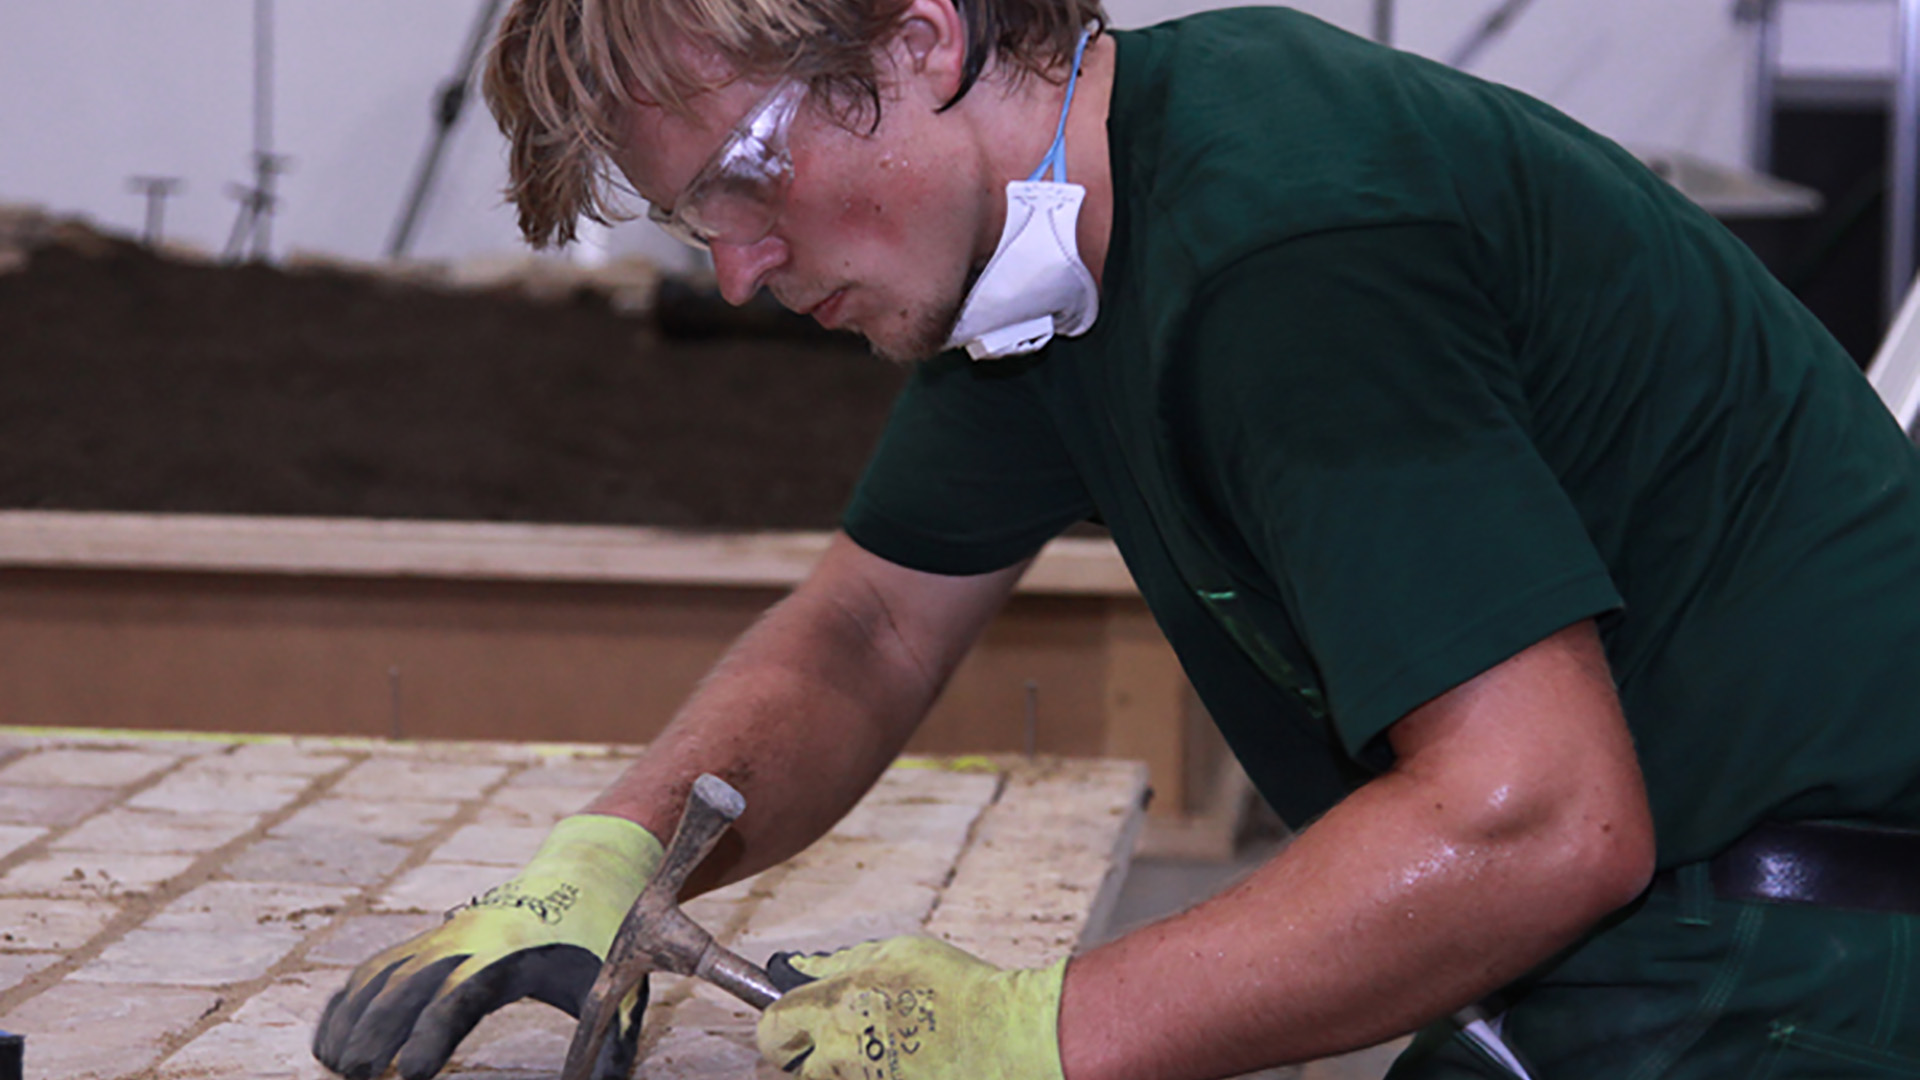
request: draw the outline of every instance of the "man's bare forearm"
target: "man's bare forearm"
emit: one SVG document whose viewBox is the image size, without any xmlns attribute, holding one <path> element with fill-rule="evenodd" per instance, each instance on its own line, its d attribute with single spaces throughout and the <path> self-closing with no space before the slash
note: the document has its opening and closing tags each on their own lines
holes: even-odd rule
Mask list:
<svg viewBox="0 0 1920 1080">
<path fill-rule="evenodd" d="M 697 890 L 738 879 L 779 862 L 809 844 L 845 814 L 901 750 L 971 641 L 1018 575 L 1011 570 L 971 585 L 960 579 L 937 580 L 881 566 L 839 537 L 813 578 L 771 609 L 728 651 L 646 753 L 585 810 L 634 819 L 664 841 L 672 832 L 694 777 L 706 771 L 724 777 L 746 796 L 748 809 L 695 883 Z"/>
<path fill-rule="evenodd" d="M 1352 794 L 1247 881 L 1205 904 L 1075 959 L 1069 969 L 1059 1031 L 1068 1080 L 1214 1078 L 1370 1045 L 1435 1020 L 1524 974 L 1639 892 L 1651 870 L 1652 831 L 1631 742 L 1617 715 L 1602 663 L 1590 685 L 1580 686 L 1579 667 L 1598 650 L 1589 630 L 1580 628 L 1546 642 L 1548 675 L 1573 676 L 1534 690 L 1468 685 L 1456 712 L 1472 714 L 1477 692 L 1496 698 L 1494 720 L 1440 715 L 1416 736 L 1396 739 L 1401 765 Z"/>
</svg>

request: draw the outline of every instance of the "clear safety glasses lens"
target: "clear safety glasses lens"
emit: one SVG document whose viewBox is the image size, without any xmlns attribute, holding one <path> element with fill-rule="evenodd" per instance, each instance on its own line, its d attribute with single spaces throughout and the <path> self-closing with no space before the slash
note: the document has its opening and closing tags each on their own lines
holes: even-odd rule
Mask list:
<svg viewBox="0 0 1920 1080">
<path fill-rule="evenodd" d="M 774 228 L 794 171 L 787 141 L 791 124 L 807 91 L 803 83 L 788 81 L 777 87 L 740 121 L 713 156 L 681 193 L 671 211 L 650 205 L 647 217 L 677 239 L 699 249 L 718 243 L 747 246 L 763 238 Z"/>
</svg>

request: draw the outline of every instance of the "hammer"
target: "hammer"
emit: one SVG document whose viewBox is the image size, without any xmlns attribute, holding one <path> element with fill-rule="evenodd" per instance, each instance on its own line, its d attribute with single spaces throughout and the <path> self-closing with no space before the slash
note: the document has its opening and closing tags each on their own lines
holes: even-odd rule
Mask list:
<svg viewBox="0 0 1920 1080">
<path fill-rule="evenodd" d="M 759 1010 L 779 999 L 784 989 L 761 968 L 721 946 L 678 907 L 678 896 L 690 872 L 705 859 L 726 829 L 746 809 L 743 795 L 719 777 L 705 773 L 694 781 L 689 800 L 659 867 L 619 927 L 607 957 L 583 1005 L 560 1080 L 591 1080 L 590 1074 L 621 1001 L 653 970 L 703 978 Z"/>
</svg>

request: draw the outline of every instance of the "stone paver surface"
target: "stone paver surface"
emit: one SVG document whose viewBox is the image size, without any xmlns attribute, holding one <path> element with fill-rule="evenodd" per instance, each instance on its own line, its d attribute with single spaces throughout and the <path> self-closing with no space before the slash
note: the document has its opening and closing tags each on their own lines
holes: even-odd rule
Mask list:
<svg viewBox="0 0 1920 1080">
<path fill-rule="evenodd" d="M 108 802 L 115 793 L 110 789 L 79 786 L 65 786 L 0 784 L 0 824 L 13 825 L 66 826 L 82 820 Z"/>
<path fill-rule="evenodd" d="M 0 951 L 68 951 L 85 945 L 113 919 L 119 909 L 104 900 L 48 900 L 0 898 Z"/>
<path fill-rule="evenodd" d="M 45 835 L 48 829 L 40 827 L 13 825 L 0 825 L 0 857 L 4 857 Z"/>
<path fill-rule="evenodd" d="M 221 1005 L 220 994 L 201 988 L 153 987 L 131 994 L 126 987 L 83 983 L 65 980 L 7 1013 L 4 1027 L 26 1037 L 26 1076 L 48 1080 L 113 1080 L 129 1076 L 148 1076 L 174 1039 L 202 1022 Z"/>
<path fill-rule="evenodd" d="M 348 798 L 324 798 L 304 806 L 270 831 L 275 836 L 300 837 L 318 833 L 348 832 L 387 842 L 409 844 L 431 834 L 460 811 L 460 802 L 445 800 L 408 800 L 400 803 Z"/>
<path fill-rule="evenodd" d="M 162 811 L 147 811 L 116 807 L 85 821 L 61 835 L 49 845 L 55 850 L 77 850 L 141 854 L 162 853 L 200 854 L 218 848 L 256 827 L 259 816 L 214 812 L 191 814 Z"/>
<path fill-rule="evenodd" d="M 0 896 L 40 896 L 70 898 L 143 894 L 186 872 L 193 864 L 194 856 L 174 854 L 147 855 L 118 852 L 61 851 L 20 863 L 0 878 Z"/>
<path fill-rule="evenodd" d="M 152 787 L 129 798 L 126 803 L 128 807 L 189 814 L 204 813 L 242 814 L 271 812 L 287 805 L 308 786 L 309 781 L 301 776 L 206 767 L 201 762 L 195 762 L 174 772 Z"/>
<path fill-rule="evenodd" d="M 323 1080 L 307 1049 L 315 1020 L 349 968 L 377 951 L 438 924 L 445 912 L 512 875 L 558 818 L 575 811 L 630 763 L 637 749 L 352 741 L 98 738 L 0 729 L 0 1028 L 26 1034 L 28 1080 Z M 693 901 L 686 910 L 720 940 L 761 963 L 773 949 L 825 949 L 895 932 L 939 933 L 1004 962 L 1044 963 L 1072 951 L 1096 920 L 1139 820 L 1144 770 L 1110 762 L 1006 762 L 985 771 L 961 771 L 938 762 L 905 762 L 889 772 L 832 835 L 786 864 Z M 648 1076 L 779 1078 L 753 1050 L 754 1011 L 711 987 L 657 975 L 642 1048 Z M 444 1076 L 472 1080 L 551 1080 L 575 1025 L 558 1010 L 526 1001 L 488 1017 L 463 1045 Z"/>
<path fill-rule="evenodd" d="M 0 784 L 97 786 L 117 787 L 143 779 L 177 763 L 177 759 L 170 755 L 123 749 L 72 749 L 68 750 L 48 750 L 22 757 L 0 770 Z"/>
</svg>

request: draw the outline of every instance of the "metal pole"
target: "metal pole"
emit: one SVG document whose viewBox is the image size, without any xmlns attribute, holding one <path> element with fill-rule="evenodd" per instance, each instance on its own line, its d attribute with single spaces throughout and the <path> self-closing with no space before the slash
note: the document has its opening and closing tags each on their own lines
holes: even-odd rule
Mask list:
<svg viewBox="0 0 1920 1080">
<path fill-rule="evenodd" d="M 142 242 L 150 247 L 157 245 L 162 238 L 164 207 L 166 199 L 184 184 L 179 178 L 168 177 L 137 176 L 129 178 L 129 187 L 136 193 L 144 196 L 146 203 Z"/>
<path fill-rule="evenodd" d="M 264 259 L 270 255 L 270 226 L 273 172 L 277 171 L 273 156 L 273 0 L 255 0 L 254 156 L 256 169 L 256 192 L 263 205 L 252 226 L 253 258 Z"/>
<path fill-rule="evenodd" d="M 1915 273 L 1916 198 L 1920 195 L 1920 0 L 1900 0 L 1898 40 L 1900 55 L 1895 101 L 1889 131 L 1888 275 L 1885 302 L 1888 320 L 1897 312 Z"/>
<path fill-rule="evenodd" d="M 253 149 L 257 155 L 271 154 L 273 143 L 272 116 L 273 13 L 272 0 L 254 0 L 254 38 L 255 54 L 254 77 Z"/>
<path fill-rule="evenodd" d="M 1449 66 L 1462 70 L 1467 69 L 1484 49 L 1508 30 L 1513 22 L 1521 16 L 1533 0 L 1504 0 L 1475 30 L 1445 57 L 1445 61 Z"/>
<path fill-rule="evenodd" d="M 420 214 L 431 191 L 449 139 L 463 110 L 475 73 L 483 58 L 503 0 L 481 0 L 481 5 L 469 32 L 458 71 L 440 85 L 435 102 L 434 128 L 387 246 L 387 256 L 391 259 L 402 259 L 408 252 Z"/>
<path fill-rule="evenodd" d="M 1394 16 L 1394 0 L 1374 0 L 1372 39 L 1382 45 L 1392 46 L 1393 42 Z"/>
<path fill-rule="evenodd" d="M 1751 104 L 1750 165 L 1757 173 L 1770 173 L 1772 169 L 1773 132 L 1780 40 L 1778 0 L 1743 0 L 1735 6 L 1736 21 L 1754 24 L 1756 54 L 1749 95 Z"/>
<path fill-rule="evenodd" d="M 1023 742 L 1025 757 L 1030 761 L 1036 757 L 1037 753 L 1038 718 L 1037 711 L 1039 687 L 1036 680 L 1029 679 L 1024 684 L 1024 737 Z"/>
</svg>

